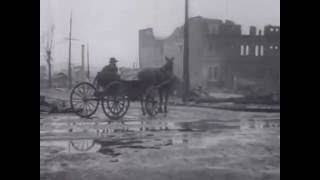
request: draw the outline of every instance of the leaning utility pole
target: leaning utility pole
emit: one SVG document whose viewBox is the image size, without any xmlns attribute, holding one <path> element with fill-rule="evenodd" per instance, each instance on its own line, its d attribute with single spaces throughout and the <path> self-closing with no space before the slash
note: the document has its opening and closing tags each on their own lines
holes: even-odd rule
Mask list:
<svg viewBox="0 0 320 180">
<path fill-rule="evenodd" d="M 85 73 L 85 46 L 83 43 L 81 46 L 81 61 L 82 59 L 81 66 L 81 70 L 84 75 Z"/>
<path fill-rule="evenodd" d="M 89 81 L 90 79 L 90 71 L 89 58 L 89 43 L 87 46 L 87 77 Z"/>
<path fill-rule="evenodd" d="M 70 27 L 69 36 L 68 38 L 64 38 L 69 41 L 69 53 L 68 68 L 68 79 L 69 83 L 68 84 L 70 90 L 72 87 L 72 74 L 71 59 L 71 44 L 72 40 L 79 40 L 77 39 L 72 38 L 72 13 L 71 11 L 70 22 Z"/>
<path fill-rule="evenodd" d="M 72 38 L 71 40 L 72 36 L 72 13 L 71 11 L 70 22 L 70 23 L 69 40 L 68 38 L 69 42 L 69 56 L 68 69 L 69 85 L 69 89 L 73 88 L 72 87 L 72 76 L 71 61 L 71 42 Z"/>
<path fill-rule="evenodd" d="M 184 33 L 184 48 L 183 65 L 183 94 L 182 98 L 183 102 L 186 102 L 189 92 L 189 55 L 189 31 L 188 14 L 188 0 L 185 0 L 185 16 Z"/>
</svg>

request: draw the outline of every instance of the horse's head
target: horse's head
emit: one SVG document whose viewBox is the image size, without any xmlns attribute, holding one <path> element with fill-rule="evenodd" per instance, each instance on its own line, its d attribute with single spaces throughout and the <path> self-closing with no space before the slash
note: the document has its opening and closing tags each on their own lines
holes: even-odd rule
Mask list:
<svg viewBox="0 0 320 180">
<path fill-rule="evenodd" d="M 168 58 L 166 55 L 165 57 L 166 63 L 163 67 L 163 68 L 166 72 L 173 73 L 173 68 L 174 62 L 173 64 L 174 57 Z"/>
</svg>

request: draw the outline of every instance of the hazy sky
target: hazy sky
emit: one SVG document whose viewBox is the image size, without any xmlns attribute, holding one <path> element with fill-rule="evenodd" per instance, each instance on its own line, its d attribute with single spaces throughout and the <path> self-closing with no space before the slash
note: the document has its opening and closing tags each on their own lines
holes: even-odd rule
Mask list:
<svg viewBox="0 0 320 180">
<path fill-rule="evenodd" d="M 165 37 L 171 34 L 176 27 L 182 25 L 184 20 L 184 0 L 40 0 L 40 35 L 47 30 L 51 24 L 55 24 L 55 32 L 54 39 L 55 43 L 54 52 L 54 60 L 57 67 L 67 63 L 68 55 L 68 43 L 64 38 L 68 36 L 70 11 L 73 15 L 73 37 L 81 40 L 77 41 L 73 41 L 72 56 L 73 64 L 80 64 L 81 51 L 80 46 L 83 43 L 89 43 L 90 51 L 90 60 L 94 66 L 101 66 L 107 63 L 109 57 L 115 57 L 120 60 L 119 66 L 132 66 L 133 62 L 138 60 L 138 30 L 150 27 L 154 28 L 155 35 L 159 37 Z M 261 27 L 267 24 L 280 25 L 280 0 L 189 0 L 190 4 L 190 16 L 201 16 L 209 18 L 226 19 L 230 19 L 245 26 L 253 25 Z"/>
</svg>

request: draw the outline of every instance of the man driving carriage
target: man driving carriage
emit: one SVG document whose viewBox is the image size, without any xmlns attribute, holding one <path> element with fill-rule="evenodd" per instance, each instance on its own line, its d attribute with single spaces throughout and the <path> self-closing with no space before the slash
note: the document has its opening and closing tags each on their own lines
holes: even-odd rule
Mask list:
<svg viewBox="0 0 320 180">
<path fill-rule="evenodd" d="M 138 80 L 121 80 L 118 73 L 118 69 L 116 65 L 117 61 L 115 58 L 110 58 L 109 65 L 105 66 L 97 75 L 93 83 L 83 82 L 76 85 L 71 91 L 70 100 L 73 111 L 82 117 L 89 117 L 96 112 L 100 101 L 104 112 L 110 119 L 118 119 L 124 116 L 128 110 L 130 101 L 140 101 L 143 115 L 147 114 L 151 116 L 155 116 L 159 112 L 167 113 L 167 107 L 169 94 L 172 90 L 177 82 L 177 78 L 173 75 L 173 63 L 174 57 L 171 58 L 165 57 L 166 62 L 163 66 L 156 68 L 145 68 L 139 71 L 137 75 Z"/>
<path fill-rule="evenodd" d="M 105 72 L 117 74 L 118 72 L 118 68 L 116 64 L 118 61 L 119 60 L 116 60 L 113 56 L 111 59 L 110 57 L 109 64 L 110 65 L 105 66 L 102 70 L 102 72 Z"/>
<path fill-rule="evenodd" d="M 116 63 L 119 61 L 113 57 L 109 59 L 109 64 L 105 66 L 102 70 L 103 71 L 98 72 L 98 73 L 94 81 L 98 88 L 101 87 L 105 87 L 108 83 L 116 80 L 120 80 L 120 75 L 118 73 L 118 68 Z"/>
</svg>

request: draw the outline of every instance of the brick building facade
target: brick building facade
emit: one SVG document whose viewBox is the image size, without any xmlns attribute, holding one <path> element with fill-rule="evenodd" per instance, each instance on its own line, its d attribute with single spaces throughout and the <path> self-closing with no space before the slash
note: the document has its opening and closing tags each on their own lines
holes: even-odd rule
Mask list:
<svg viewBox="0 0 320 180">
<path fill-rule="evenodd" d="M 189 19 L 189 48 L 190 83 L 191 87 L 202 86 L 208 89 L 223 88 L 238 90 L 251 88 L 251 90 L 260 91 L 264 93 L 276 92 L 280 92 L 280 26 L 265 26 L 263 31 L 257 31 L 256 27 L 250 27 L 249 35 L 244 35 L 241 30 L 241 26 L 231 21 L 223 21 L 215 19 L 209 19 L 201 17 L 194 17 Z M 183 67 L 183 27 L 178 27 L 167 39 L 159 39 L 155 37 L 151 28 L 145 29 L 139 31 L 139 58 L 140 68 L 151 67 L 158 67 L 165 63 L 164 56 L 175 57 L 175 64 L 174 71 L 177 76 L 182 79 Z"/>
</svg>

